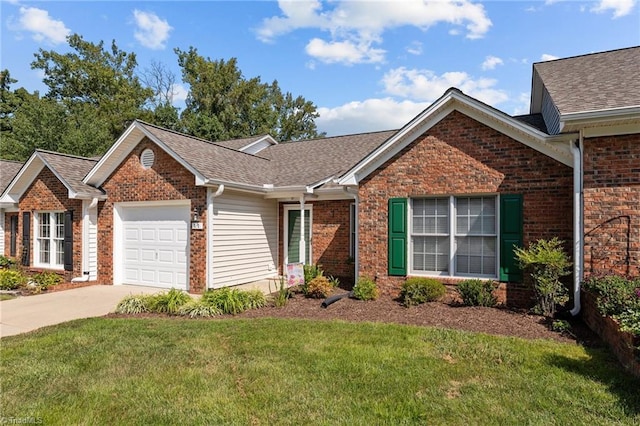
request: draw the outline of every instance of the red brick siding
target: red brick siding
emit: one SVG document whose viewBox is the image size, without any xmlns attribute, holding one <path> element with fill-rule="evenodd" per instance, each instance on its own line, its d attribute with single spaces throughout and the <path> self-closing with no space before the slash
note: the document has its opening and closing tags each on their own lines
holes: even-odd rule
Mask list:
<svg viewBox="0 0 640 426">
<path fill-rule="evenodd" d="M 350 232 L 350 226 L 349 207 L 353 200 L 338 200 L 336 201 L 328 201 L 308 202 L 312 207 L 312 263 L 321 265 L 326 275 L 337 277 L 344 283 L 352 283 L 354 275 L 354 265 L 349 256 Z M 283 251 L 284 241 L 284 203 L 279 204 L 279 243 L 278 247 L 279 259 L 284 259 Z M 299 206 L 299 202 L 291 205 Z M 279 268 L 280 272 L 282 264 Z"/>
<path fill-rule="evenodd" d="M 82 200 L 68 199 L 68 190 L 49 169 L 45 167 L 34 180 L 19 201 L 19 211 L 17 250 L 17 259 L 20 260 L 23 246 L 22 238 L 23 220 L 22 212 L 31 212 L 30 255 L 30 261 L 31 269 L 35 270 L 34 259 L 37 254 L 34 249 L 35 232 L 34 227 L 35 213 L 42 211 L 62 211 L 73 210 L 73 271 L 64 271 L 64 279 L 69 282 L 72 278 L 82 276 Z"/>
<path fill-rule="evenodd" d="M 133 149 L 129 155 L 102 185 L 108 196 L 107 201 L 99 204 L 98 219 L 100 231 L 98 237 L 98 281 L 105 284 L 113 284 L 113 214 L 114 203 L 127 202 L 182 200 L 191 200 L 191 209 L 198 208 L 201 220 L 205 226 L 204 230 L 190 230 L 189 291 L 193 293 L 202 293 L 206 286 L 206 216 L 206 188 L 196 186 L 193 174 L 149 140 L 145 139 Z M 139 156 L 146 147 L 152 149 L 155 154 L 155 162 L 152 168 L 146 170 L 140 165 Z"/>
<path fill-rule="evenodd" d="M 387 276 L 387 241 L 388 199 L 394 197 L 412 197 L 440 195 L 514 193 L 523 194 L 524 234 L 524 243 L 541 238 L 558 237 L 568 242 L 572 240 L 572 169 L 458 112 L 453 112 L 362 181 L 359 191 L 360 200 L 359 221 L 359 274 L 377 278 L 378 283 L 385 293 L 396 294 L 405 278 Z M 522 286 L 510 284 L 505 292 L 513 291 L 515 298 L 521 298 L 524 290 Z"/>
<path fill-rule="evenodd" d="M 640 276 L 640 134 L 623 136 L 586 139 L 584 145 L 584 221 L 585 243 L 584 251 L 585 275 L 613 273 L 631 276 Z"/>
</svg>

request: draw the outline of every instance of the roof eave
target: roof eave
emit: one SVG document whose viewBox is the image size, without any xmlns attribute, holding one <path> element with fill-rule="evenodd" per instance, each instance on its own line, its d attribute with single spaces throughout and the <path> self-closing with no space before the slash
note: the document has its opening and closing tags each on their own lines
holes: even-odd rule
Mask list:
<svg viewBox="0 0 640 426">
<path fill-rule="evenodd" d="M 567 113 L 560 115 L 560 132 L 575 131 L 585 127 L 597 125 L 609 125 L 609 126 L 631 121 L 640 121 L 640 105 L 625 107 Z"/>
</svg>

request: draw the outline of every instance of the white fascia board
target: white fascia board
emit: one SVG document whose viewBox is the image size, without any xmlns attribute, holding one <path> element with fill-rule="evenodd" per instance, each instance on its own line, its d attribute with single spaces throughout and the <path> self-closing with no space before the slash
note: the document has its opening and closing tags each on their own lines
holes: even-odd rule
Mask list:
<svg viewBox="0 0 640 426">
<path fill-rule="evenodd" d="M 21 168 L 16 176 L 12 180 L 5 190 L 3 194 L 0 198 L 0 202 L 7 203 L 18 203 L 20 198 L 35 178 L 45 166 L 43 160 L 35 151 Z"/>
<path fill-rule="evenodd" d="M 225 188 L 244 192 L 248 192 L 256 194 L 264 194 L 271 191 L 270 190 L 262 186 L 246 184 L 234 182 L 215 179 L 203 179 L 197 186 L 214 187 L 218 187 L 223 184 Z M 200 181 L 197 179 L 199 183 Z"/>
<path fill-rule="evenodd" d="M 548 135 L 457 91 L 452 90 L 416 117 L 411 122 L 365 158 L 337 182 L 342 185 L 356 185 L 363 179 L 452 112 L 456 110 L 524 144 L 570 167 L 573 166 L 572 156 L 564 149 L 559 149 L 547 142 Z"/>
<path fill-rule="evenodd" d="M 572 129 L 582 127 L 591 126 L 599 124 L 608 124 L 613 125 L 617 122 L 636 120 L 640 120 L 640 106 L 632 106 L 628 107 L 614 108 L 608 109 L 587 111 L 564 114 L 560 115 L 560 132 L 568 128 Z"/>
<path fill-rule="evenodd" d="M 640 134 L 640 122 L 633 124 L 623 124 L 617 125 L 603 126 L 591 127 L 583 128 L 583 138 L 591 138 L 607 136 L 613 136 L 633 134 Z"/>
<path fill-rule="evenodd" d="M 142 138 L 140 134 L 137 135 L 133 134 L 137 129 L 140 133 L 140 127 L 137 121 L 134 121 L 123 133 L 88 173 L 83 180 L 84 183 L 98 188 L 123 160 L 133 147 L 122 153 L 120 147 L 128 141 L 130 145 L 133 139 L 137 145 Z"/>
</svg>

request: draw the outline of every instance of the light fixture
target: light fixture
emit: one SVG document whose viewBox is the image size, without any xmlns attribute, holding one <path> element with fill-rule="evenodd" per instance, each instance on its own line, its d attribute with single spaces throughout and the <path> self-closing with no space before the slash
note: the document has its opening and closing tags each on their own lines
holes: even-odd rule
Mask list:
<svg viewBox="0 0 640 426">
<path fill-rule="evenodd" d="M 193 208 L 192 221 L 194 222 L 198 222 L 200 219 L 198 209 L 199 208 L 195 207 Z"/>
</svg>

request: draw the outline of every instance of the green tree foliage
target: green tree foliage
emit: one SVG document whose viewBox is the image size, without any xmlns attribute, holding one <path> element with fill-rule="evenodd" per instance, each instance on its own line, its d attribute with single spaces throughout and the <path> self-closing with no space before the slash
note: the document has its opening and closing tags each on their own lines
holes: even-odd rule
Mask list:
<svg viewBox="0 0 640 426">
<path fill-rule="evenodd" d="M 246 79 L 238 67 L 236 59 L 224 60 L 213 60 L 200 56 L 195 48 L 191 47 L 188 51 L 175 50 L 182 73 L 183 82 L 189 85 L 190 91 L 186 101 L 186 107 L 181 116 L 182 123 L 187 133 L 210 140 L 223 140 L 270 133 L 278 141 L 287 141 L 319 136 L 314 120 L 318 116 L 315 105 L 300 96 L 295 98 L 288 92 L 283 94 L 275 80 L 272 84 L 262 83 L 259 77 Z"/>
<path fill-rule="evenodd" d="M 108 50 L 102 41 L 96 44 L 84 40 L 80 35 L 74 34 L 67 39 L 72 52 L 64 54 L 40 49 L 31 65 L 33 69 L 43 70 L 44 76 L 43 82 L 48 88 L 45 98 L 58 102 L 65 107 L 70 120 L 68 131 L 73 137 L 65 139 L 65 150 L 93 155 L 103 153 L 124 130 L 130 122 L 137 118 L 148 119 L 152 116 L 145 106 L 154 93 L 151 89 L 143 86 L 136 74 L 137 61 L 134 53 L 128 53 L 118 48 L 114 40 Z M 86 143 L 92 137 L 89 148 L 75 145 Z M 95 128 L 88 135 L 84 132 Z"/>
</svg>

